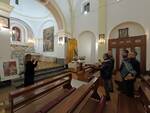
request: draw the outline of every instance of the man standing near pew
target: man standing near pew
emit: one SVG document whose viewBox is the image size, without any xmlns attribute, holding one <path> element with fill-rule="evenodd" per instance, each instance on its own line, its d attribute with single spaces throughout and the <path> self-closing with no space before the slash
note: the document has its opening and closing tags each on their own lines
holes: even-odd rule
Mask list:
<svg viewBox="0 0 150 113">
<path fill-rule="evenodd" d="M 138 78 L 140 77 L 140 72 L 141 74 L 140 69 L 140 62 L 136 59 L 137 53 L 136 51 L 132 51 L 130 54 L 130 62 L 132 65 L 134 70 L 137 72 L 135 77 Z"/>
<path fill-rule="evenodd" d="M 101 67 L 100 65 L 100 70 L 101 76 L 104 82 L 104 86 L 106 95 L 106 100 L 109 101 L 110 99 L 110 93 L 109 95 L 110 89 L 110 83 L 112 76 L 111 78 L 112 74 L 112 62 L 108 54 L 109 53 L 105 53 L 103 56 L 104 62 L 103 60 Z"/>
<path fill-rule="evenodd" d="M 109 56 L 111 61 L 111 74 L 110 87 L 110 92 L 113 92 L 113 83 L 112 78 L 114 67 L 114 59 L 112 55 L 112 51 L 109 50 L 108 53 Z"/>
<path fill-rule="evenodd" d="M 131 63 L 131 58 L 132 54 L 127 51 L 129 50 L 123 50 L 122 55 L 123 58 L 120 69 L 121 76 L 123 81 L 122 82 L 120 85 L 122 85 L 122 89 L 123 93 L 130 97 L 131 97 L 135 96 L 133 94 L 134 89 L 133 91 L 134 87 L 134 80 L 137 72 L 135 71 Z"/>
<path fill-rule="evenodd" d="M 131 90 L 136 91 L 139 89 L 139 85 L 136 81 L 140 80 L 136 78 L 140 78 L 140 72 L 141 74 L 140 69 L 140 62 L 136 59 L 137 53 L 136 51 L 132 51 L 130 54 L 130 58 L 129 59 L 131 64 L 133 68 L 136 72 L 136 73 L 135 77 L 133 81 L 134 86 L 137 86 L 132 88 L 136 88 Z"/>
</svg>

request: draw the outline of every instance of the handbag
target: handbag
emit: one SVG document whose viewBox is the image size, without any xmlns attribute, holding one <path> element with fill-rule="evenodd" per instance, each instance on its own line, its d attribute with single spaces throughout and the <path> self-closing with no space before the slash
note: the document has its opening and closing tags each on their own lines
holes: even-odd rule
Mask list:
<svg viewBox="0 0 150 113">
<path fill-rule="evenodd" d="M 126 68 L 122 68 L 124 69 L 120 72 L 123 72 L 120 74 L 122 74 L 124 79 L 127 80 L 131 80 L 135 78 L 136 72 L 133 68 L 131 64 L 127 62 L 123 61 L 123 63 L 125 67 Z"/>
</svg>

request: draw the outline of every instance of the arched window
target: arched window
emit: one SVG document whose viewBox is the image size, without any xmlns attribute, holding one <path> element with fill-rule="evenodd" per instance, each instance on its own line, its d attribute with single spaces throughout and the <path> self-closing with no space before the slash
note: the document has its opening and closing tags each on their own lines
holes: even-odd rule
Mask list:
<svg viewBox="0 0 150 113">
<path fill-rule="evenodd" d="M 88 0 L 86 0 L 82 2 L 81 7 L 81 12 L 82 14 L 86 14 L 90 12 L 90 1 Z"/>
<path fill-rule="evenodd" d="M 21 31 L 18 27 L 14 26 L 13 28 L 12 26 L 12 41 L 19 41 L 20 43 L 21 39 Z"/>
</svg>

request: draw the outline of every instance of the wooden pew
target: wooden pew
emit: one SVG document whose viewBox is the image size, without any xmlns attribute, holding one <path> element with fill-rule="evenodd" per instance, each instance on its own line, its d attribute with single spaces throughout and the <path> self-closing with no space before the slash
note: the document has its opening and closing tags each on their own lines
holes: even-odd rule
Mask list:
<svg viewBox="0 0 150 113">
<path fill-rule="evenodd" d="M 50 78 L 40 82 L 35 83 L 35 84 L 28 87 L 22 88 L 15 91 L 11 92 L 9 96 L 10 100 L 10 112 L 13 113 L 23 113 L 22 110 L 23 109 L 27 106 L 28 106 L 33 103 L 33 105 L 36 101 L 43 102 L 41 101 L 45 99 L 45 101 L 43 103 L 45 102 L 46 103 L 47 98 L 45 97 L 50 97 L 47 99 L 52 99 L 52 104 L 53 106 L 59 102 L 61 100 L 71 93 L 75 90 L 71 85 L 71 79 L 72 77 L 70 72 L 68 73 L 62 74 L 58 76 Z M 38 104 L 40 105 L 36 104 L 38 105 L 38 108 L 34 109 L 36 110 L 42 108 L 42 105 Z M 34 110 L 32 111 L 28 112 L 30 113 L 35 112 Z M 51 92 L 55 92 L 51 94 L 54 96 L 50 96 Z M 62 98 L 61 96 L 62 94 Z M 52 98 L 53 97 L 55 98 Z"/>
<path fill-rule="evenodd" d="M 94 69 L 88 65 L 86 66 L 84 66 L 82 70 L 78 72 L 77 71 L 78 80 L 80 80 L 88 82 L 94 77 L 92 76 L 95 71 L 95 69 Z"/>
<path fill-rule="evenodd" d="M 66 67 L 62 66 L 56 66 L 58 67 L 53 67 L 49 68 L 36 70 L 35 73 L 34 79 L 35 81 L 36 82 L 49 78 L 59 74 L 61 74 L 69 72 L 69 71 Z M 15 86 L 18 88 L 23 87 L 24 79 L 24 77 L 20 78 L 19 78 L 15 80 L 14 79 Z M 24 74 L 24 72 L 21 73 Z"/>
<path fill-rule="evenodd" d="M 136 98 L 131 98 L 121 93 L 118 96 L 118 106 L 117 113 L 150 113 L 150 85 L 149 81 L 150 79 L 146 79 L 145 77 L 141 77 L 142 79 L 142 81 L 140 87 L 139 94 L 140 92 L 140 97 Z"/>
<path fill-rule="evenodd" d="M 99 84 L 99 77 L 94 77 L 90 82 L 85 85 L 83 85 L 80 87 L 75 91 L 68 97 L 63 100 L 58 104 L 52 108 L 47 112 L 44 112 L 42 109 L 38 112 L 36 113 L 102 113 L 103 109 L 104 109 L 105 103 L 106 102 L 105 97 L 99 97 L 97 93 L 97 89 Z M 96 74 L 100 74 L 98 73 L 100 72 L 96 73 Z"/>
<path fill-rule="evenodd" d="M 141 93 L 140 98 L 141 102 L 144 108 L 146 113 L 150 113 L 150 77 L 148 74 L 147 76 L 143 76 L 142 79 L 140 89 L 140 95 Z"/>
</svg>

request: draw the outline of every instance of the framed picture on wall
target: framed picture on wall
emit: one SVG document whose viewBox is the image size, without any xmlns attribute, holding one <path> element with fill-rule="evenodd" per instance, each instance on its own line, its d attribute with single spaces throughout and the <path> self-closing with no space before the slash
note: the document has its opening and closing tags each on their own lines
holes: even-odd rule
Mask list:
<svg viewBox="0 0 150 113">
<path fill-rule="evenodd" d="M 129 37 L 128 30 L 130 29 L 126 28 L 122 28 L 124 29 L 120 29 L 118 30 L 119 34 L 119 38 L 122 38 Z"/>
<path fill-rule="evenodd" d="M 43 51 L 46 52 L 53 52 L 54 50 L 54 26 L 47 28 L 43 30 Z"/>
<path fill-rule="evenodd" d="M 6 60 L 0 61 L 0 80 L 2 81 L 14 79 L 19 77 L 18 73 L 19 71 L 19 69 L 18 60 L 12 59 L 10 60 Z"/>
<path fill-rule="evenodd" d="M 1 26 L 5 28 L 10 28 L 10 19 L 6 17 L 0 15 L 0 26 Z"/>
<path fill-rule="evenodd" d="M 21 31 L 19 27 L 15 26 L 13 26 L 12 29 L 13 33 L 12 31 L 12 41 L 17 41 L 21 42 Z"/>
</svg>

